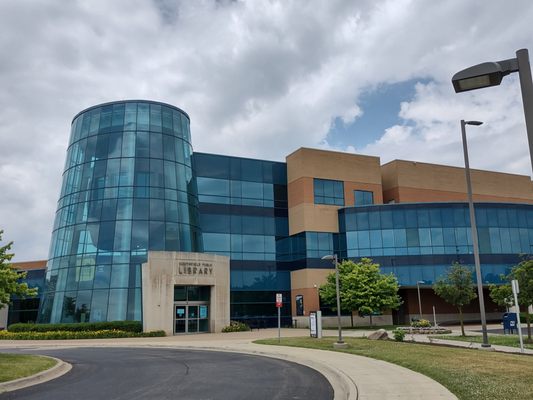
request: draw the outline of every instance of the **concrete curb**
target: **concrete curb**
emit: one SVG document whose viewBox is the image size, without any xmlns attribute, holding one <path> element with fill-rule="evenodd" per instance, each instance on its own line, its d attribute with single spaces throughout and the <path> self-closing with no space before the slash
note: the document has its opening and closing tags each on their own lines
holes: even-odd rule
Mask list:
<svg viewBox="0 0 533 400">
<path fill-rule="evenodd" d="M 0 383 L 0 393 L 8 392 L 21 389 L 42 383 L 58 378 L 67 373 L 72 369 L 72 365 L 57 358 L 46 356 L 41 356 L 56 360 L 57 363 L 51 368 L 33 375 L 6 382 Z"/>
</svg>

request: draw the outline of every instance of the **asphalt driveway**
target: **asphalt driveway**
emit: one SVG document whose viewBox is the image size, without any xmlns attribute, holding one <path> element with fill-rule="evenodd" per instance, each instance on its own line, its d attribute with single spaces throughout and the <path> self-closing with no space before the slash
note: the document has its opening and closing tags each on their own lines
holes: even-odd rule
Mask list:
<svg viewBox="0 0 533 400">
<path fill-rule="evenodd" d="M 26 353 L 50 355 L 72 364 L 73 368 L 69 373 L 57 379 L 28 388 L 0 395 L 1 400 L 13 399 L 38 400 L 80 400 L 99 399 L 103 400 L 168 399 L 212 400 L 221 399 L 251 399 L 255 400 L 290 399 L 322 400 L 333 399 L 333 389 L 327 380 L 315 370 L 298 364 L 272 358 L 233 353 L 208 351 L 151 348 L 69 348 L 57 349 L 22 350 Z"/>
</svg>

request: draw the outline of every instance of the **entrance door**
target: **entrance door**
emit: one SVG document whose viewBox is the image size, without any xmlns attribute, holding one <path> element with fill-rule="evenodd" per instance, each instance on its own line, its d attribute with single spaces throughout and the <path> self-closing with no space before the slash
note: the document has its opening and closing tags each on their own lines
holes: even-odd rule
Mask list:
<svg viewBox="0 0 533 400">
<path fill-rule="evenodd" d="M 196 305 L 190 305 L 186 307 L 188 307 L 187 316 L 188 333 L 197 333 L 198 331 L 198 306 Z"/>
<path fill-rule="evenodd" d="M 174 331 L 176 334 L 181 333 L 186 333 L 186 319 L 187 321 L 186 314 L 186 305 L 176 305 L 175 308 L 175 331 Z"/>
<path fill-rule="evenodd" d="M 199 304 L 195 305 L 185 304 L 175 304 L 175 328 L 174 333 L 177 334 L 190 333 L 209 332 L 209 304 Z"/>
</svg>

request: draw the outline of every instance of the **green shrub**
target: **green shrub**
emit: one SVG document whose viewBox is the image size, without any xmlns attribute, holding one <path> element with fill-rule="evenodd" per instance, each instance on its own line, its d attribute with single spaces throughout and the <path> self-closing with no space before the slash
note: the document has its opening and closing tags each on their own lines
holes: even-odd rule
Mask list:
<svg viewBox="0 0 533 400">
<path fill-rule="evenodd" d="M 419 328 L 432 327 L 431 322 L 425 319 L 421 319 L 416 321 L 411 322 L 411 326 L 414 327 Z"/>
<path fill-rule="evenodd" d="M 165 331 L 137 332 L 114 330 L 82 331 L 55 331 L 43 332 L 22 332 L 0 331 L 0 339 L 7 340 L 58 340 L 81 339 L 121 338 L 130 337 L 160 337 L 165 336 Z"/>
<path fill-rule="evenodd" d="M 405 337 L 405 331 L 401 329 L 395 329 L 392 331 L 394 338 L 394 340 L 398 342 L 403 342 Z"/>
<path fill-rule="evenodd" d="M 65 331 L 77 332 L 82 331 L 86 332 L 90 331 L 113 330 L 118 330 L 128 332 L 135 332 L 139 333 L 142 332 L 142 323 L 139 321 L 113 321 L 111 322 L 74 323 L 48 324 L 20 323 L 13 324 L 8 327 L 8 332 L 42 332 Z"/>
<path fill-rule="evenodd" d="M 235 332 L 250 331 L 250 327 L 246 324 L 241 322 L 235 321 L 230 321 L 230 325 L 227 326 L 222 329 L 222 332 L 226 333 L 231 332 Z"/>
</svg>

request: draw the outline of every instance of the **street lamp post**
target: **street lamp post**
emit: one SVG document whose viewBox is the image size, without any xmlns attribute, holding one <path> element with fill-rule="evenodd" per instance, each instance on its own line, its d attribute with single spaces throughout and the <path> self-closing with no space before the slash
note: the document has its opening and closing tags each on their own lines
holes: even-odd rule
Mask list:
<svg viewBox="0 0 533 400">
<path fill-rule="evenodd" d="M 529 148 L 531 163 L 533 169 L 533 84 L 529 59 L 528 49 L 521 49 L 516 52 L 516 58 L 509 59 L 496 62 L 487 62 L 473 66 L 458 72 L 452 78 L 452 83 L 456 93 L 488 87 L 500 85 L 503 77 L 517 71 L 519 75 L 520 82 Z"/>
<path fill-rule="evenodd" d="M 320 311 L 321 307 L 320 309 L 320 289 L 319 285 L 315 284 L 313 285 L 316 290 L 317 294 L 317 302 L 318 306 L 317 311 Z"/>
<path fill-rule="evenodd" d="M 422 319 L 422 308 L 421 303 L 420 286 L 418 285 L 423 284 L 425 284 L 425 281 L 417 281 L 416 285 L 417 285 L 418 298 L 419 310 L 419 319 Z"/>
<path fill-rule="evenodd" d="M 337 309 L 338 331 L 338 340 L 335 344 L 336 347 L 346 347 L 342 337 L 341 316 L 340 290 L 339 285 L 339 276 L 338 261 L 338 257 L 336 253 L 332 255 L 327 255 L 321 258 L 324 260 L 333 260 L 335 268 L 336 282 L 336 293 Z"/>
<path fill-rule="evenodd" d="M 466 125 L 480 126 L 483 123 L 479 121 L 469 121 L 461 120 L 461 128 L 465 165 L 465 171 L 467 186 L 467 191 L 469 207 L 473 247 L 477 284 L 479 303 L 482 326 L 483 342 L 481 347 L 491 347 L 488 340 L 484 300 L 479 253 L 479 247 L 476 222 L 472 194 L 472 189 L 469 162 L 466 133 Z"/>
</svg>

